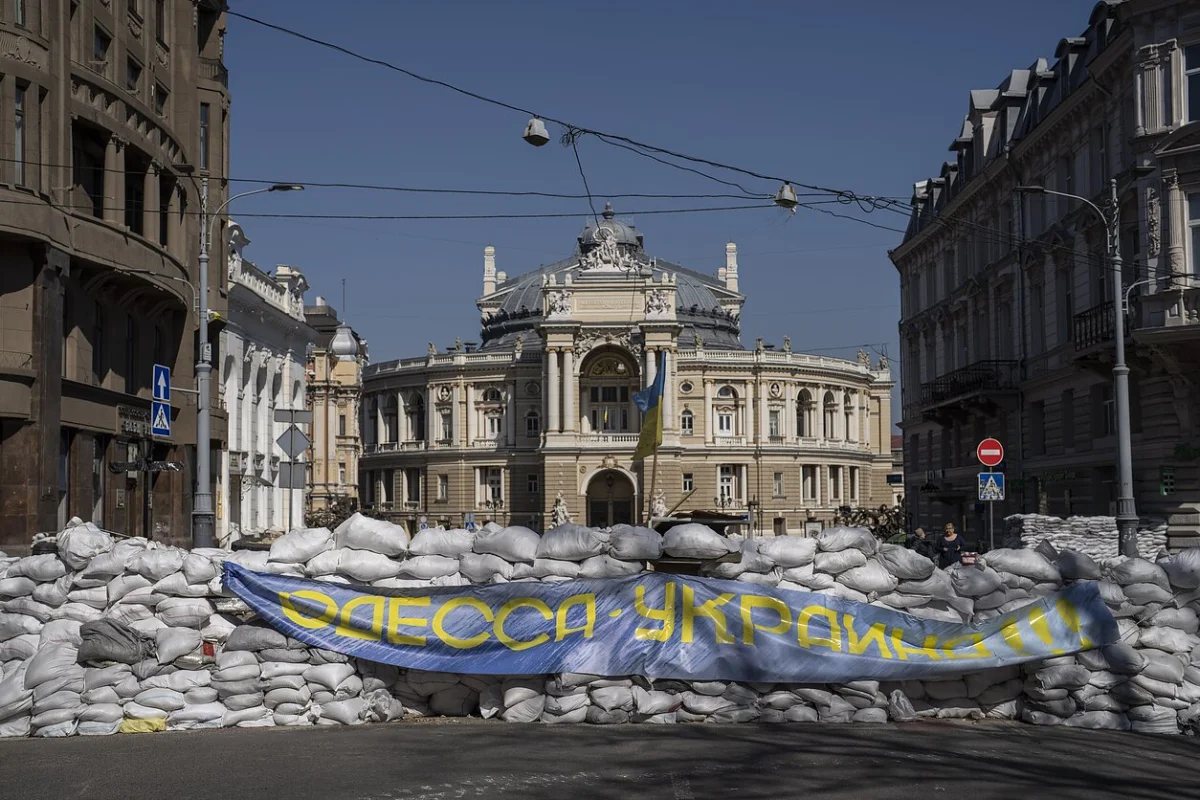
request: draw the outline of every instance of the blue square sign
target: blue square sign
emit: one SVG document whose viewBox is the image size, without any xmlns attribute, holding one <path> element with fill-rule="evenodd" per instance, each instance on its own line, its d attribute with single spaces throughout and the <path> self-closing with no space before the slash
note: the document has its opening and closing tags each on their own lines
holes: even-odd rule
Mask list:
<svg viewBox="0 0 1200 800">
<path fill-rule="evenodd" d="M 153 400 L 151 410 L 151 432 L 153 436 L 164 437 L 171 437 L 171 409 L 168 403 Z"/>
<path fill-rule="evenodd" d="M 153 365 L 152 388 L 154 400 L 168 402 L 171 400 L 171 372 L 168 366 L 156 364 Z"/>
<path fill-rule="evenodd" d="M 1005 497 L 1005 472 L 984 472 L 978 474 L 979 500 L 986 502 L 1004 501 Z"/>
</svg>

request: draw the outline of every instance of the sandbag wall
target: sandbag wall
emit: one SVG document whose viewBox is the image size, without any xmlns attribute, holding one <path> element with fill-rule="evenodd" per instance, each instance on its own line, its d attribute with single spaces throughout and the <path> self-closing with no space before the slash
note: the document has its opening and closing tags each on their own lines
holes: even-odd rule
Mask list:
<svg viewBox="0 0 1200 800">
<path fill-rule="evenodd" d="M 540 536 L 525 528 L 487 526 L 480 532 L 428 529 L 411 540 L 401 527 L 355 516 L 335 532 L 322 529 L 293 530 L 265 552 L 185 551 L 137 539 L 117 541 L 89 524 L 78 524 L 57 535 L 57 553 L 0 561 L 0 736 L 65 736 L 218 727 L 355 724 L 433 715 L 478 715 L 510 722 L 671 723 L 706 722 L 886 722 L 926 717 L 1020 719 L 1029 723 L 1170 733 L 1194 728 L 1200 720 L 1200 548 L 1157 561 L 1119 559 L 1103 566 L 1083 553 L 992 550 L 982 568 L 958 566 L 944 571 L 905 547 L 880 543 L 865 529 L 833 528 L 816 539 L 793 537 L 734 542 L 698 525 L 677 526 L 665 535 L 624 525 L 604 532 L 567 524 Z M 705 575 L 848 598 L 956 623 L 1007 613 L 1076 580 L 1100 580 L 1103 597 L 1121 624 L 1122 642 L 1102 650 L 942 680 L 826 685 L 772 685 L 717 681 L 684 682 L 571 674 L 503 677 L 423 672 L 367 662 L 305 645 L 261 624 L 220 582 L 222 561 L 231 560 L 255 570 L 332 582 L 394 587 L 613 577 L 641 572 L 663 555 L 702 560 Z"/>
<path fill-rule="evenodd" d="M 1100 561 L 1116 558 L 1119 553 L 1119 535 L 1115 518 L 1110 516 L 1073 516 L 1066 519 L 1038 514 L 1009 515 L 1005 520 L 1005 537 L 1003 543 L 1005 547 L 1034 549 L 1044 541 L 1056 551 L 1073 550 Z M 1151 560 L 1168 545 L 1168 525 L 1164 519 L 1147 523 L 1143 521 L 1137 540 L 1139 556 Z"/>
</svg>

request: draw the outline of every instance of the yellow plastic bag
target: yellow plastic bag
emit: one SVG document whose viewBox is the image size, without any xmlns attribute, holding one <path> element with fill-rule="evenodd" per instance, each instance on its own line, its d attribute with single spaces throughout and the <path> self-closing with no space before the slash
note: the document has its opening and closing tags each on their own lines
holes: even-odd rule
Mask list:
<svg viewBox="0 0 1200 800">
<path fill-rule="evenodd" d="M 119 729 L 119 733 L 144 733 L 165 732 L 167 727 L 167 718 L 138 719 L 126 718 L 121 723 Z"/>
</svg>

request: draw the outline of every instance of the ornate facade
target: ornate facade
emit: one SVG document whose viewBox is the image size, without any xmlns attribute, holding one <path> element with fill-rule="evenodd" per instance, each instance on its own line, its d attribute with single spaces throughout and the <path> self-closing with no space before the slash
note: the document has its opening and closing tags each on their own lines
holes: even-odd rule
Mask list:
<svg viewBox="0 0 1200 800">
<path fill-rule="evenodd" d="M 958 158 L 915 186 L 908 233 L 891 257 L 900 275 L 903 418 L 907 495 L 918 524 L 933 528 L 948 520 L 979 532 L 986 512 L 977 499 L 975 445 L 987 435 L 1005 444 L 1008 499 L 995 507 L 997 517 L 1022 511 L 1062 515 L 1115 513 L 1117 445 L 1112 368 L 1117 315 L 1127 296 L 1126 338 L 1136 501 L 1140 515 L 1167 517 L 1174 546 L 1200 542 L 1200 439 L 1196 375 L 1200 373 L 1200 78 L 1200 3 L 1193 0 L 1109 0 L 1097 4 L 1082 35 L 1060 40 L 1053 62 L 1041 58 L 1025 69 L 1015 69 L 994 89 L 972 91 L 961 131 L 950 146 Z M 1118 222 L 1116 241 L 1124 264 L 1119 284 L 1107 259 L 1108 231 L 1093 209 L 1075 200 L 1016 189 L 1033 186 L 1085 197 Z M 1116 179 L 1117 208 L 1110 203 L 1112 180 Z"/>
<path fill-rule="evenodd" d="M 196 409 L 195 394 L 172 393 L 172 436 L 150 436 L 152 365 L 171 366 L 175 387 L 193 390 L 202 177 L 228 175 L 228 76 L 223 63 L 224 0 L 165 0 L 161 2 L 25 0 L 0 4 L 0 230 L 0 551 L 22 552 L 36 532 L 57 530 L 74 515 L 116 532 L 184 543 L 190 540 Z M 225 311 L 219 247 L 212 261 L 210 308 Z M 224 413 L 213 410 L 212 438 L 216 449 L 225 437 Z M 221 181 L 213 181 L 207 207 L 216 208 L 227 194 Z"/>
<path fill-rule="evenodd" d="M 270 275 L 243 257 L 243 248 L 250 242 L 240 225 L 231 222 L 226 230 L 228 246 L 228 323 L 220 334 L 222 403 L 228 418 L 228 446 L 220 455 L 220 474 L 216 485 L 218 541 L 224 544 L 243 534 L 302 528 L 304 513 L 303 489 L 281 489 L 281 464 L 288 459 L 276 443 L 290 423 L 275 420 L 276 410 L 306 410 L 307 383 L 305 357 L 316 338 L 316 331 L 304 321 L 304 294 L 309 286 L 302 272 L 282 264 Z M 306 435 L 312 433 L 310 424 L 297 424 Z"/>
<path fill-rule="evenodd" d="M 878 506 L 892 502 L 886 476 L 891 470 L 890 372 L 885 360 L 874 364 L 864 352 L 855 362 L 793 352 L 787 338 L 779 350 L 758 340 L 753 350 L 741 345 L 737 245 L 726 245 L 726 265 L 713 277 L 647 255 L 641 234 L 606 207 L 602 223 L 588 225 L 578 238 L 574 256 L 513 278 L 497 270 L 494 248 L 484 250 L 481 344 L 459 341 L 443 352 L 431 343 L 425 356 L 367 366 L 363 390 L 364 455 L 360 465 L 362 503 L 410 525 L 493 520 L 542 528 L 567 518 L 597 526 L 645 520 L 650 512 L 709 510 L 743 514 L 759 532 L 803 532 L 806 520 L 829 520 L 840 505 Z M 651 460 L 632 462 L 641 424 L 632 394 L 653 381 L 661 363 L 665 369 L 664 434 L 655 475 Z"/>
</svg>

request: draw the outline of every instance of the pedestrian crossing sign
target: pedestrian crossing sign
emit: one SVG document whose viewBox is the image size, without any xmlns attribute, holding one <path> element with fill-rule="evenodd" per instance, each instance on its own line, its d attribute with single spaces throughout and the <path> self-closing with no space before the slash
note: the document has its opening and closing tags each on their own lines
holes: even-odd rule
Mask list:
<svg viewBox="0 0 1200 800">
<path fill-rule="evenodd" d="M 164 437 L 171 437 L 171 430 L 170 407 L 168 403 L 159 401 L 153 401 L 151 409 L 151 432 L 153 436 Z"/>
<path fill-rule="evenodd" d="M 1003 501 L 1005 497 L 1005 474 L 1001 472 L 984 472 L 978 474 L 978 496 L 980 501 Z"/>
</svg>

